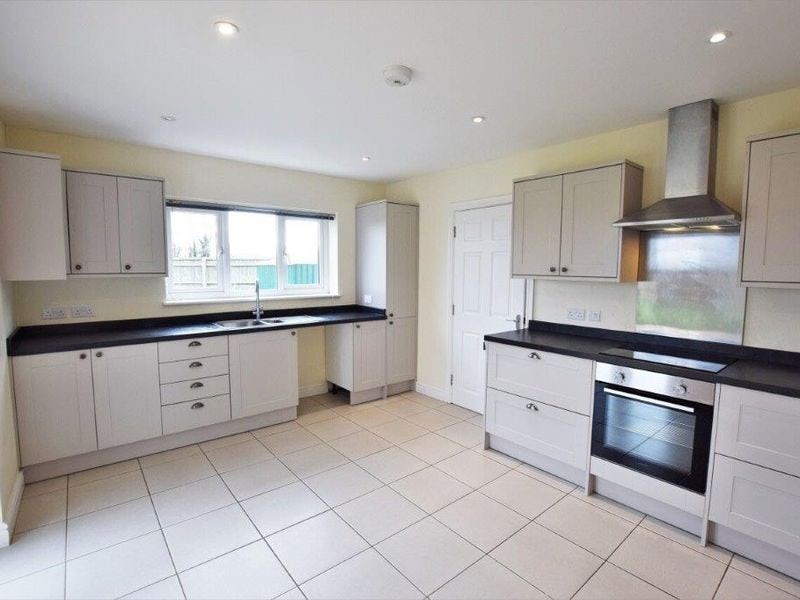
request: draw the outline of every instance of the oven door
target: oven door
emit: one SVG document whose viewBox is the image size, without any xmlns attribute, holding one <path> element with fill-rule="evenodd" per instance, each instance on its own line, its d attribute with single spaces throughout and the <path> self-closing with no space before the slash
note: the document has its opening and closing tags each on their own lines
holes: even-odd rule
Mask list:
<svg viewBox="0 0 800 600">
<path fill-rule="evenodd" d="M 673 398 L 597 381 L 595 391 L 592 433 L 592 455 L 704 495 L 706 488 L 713 413 L 713 406 Z"/>
</svg>

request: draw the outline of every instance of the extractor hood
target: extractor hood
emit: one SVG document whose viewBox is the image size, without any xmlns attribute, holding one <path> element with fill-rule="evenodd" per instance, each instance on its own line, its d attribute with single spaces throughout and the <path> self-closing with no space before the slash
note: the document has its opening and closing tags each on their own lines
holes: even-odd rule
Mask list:
<svg viewBox="0 0 800 600">
<path fill-rule="evenodd" d="M 709 99 L 669 109 L 668 121 L 668 138 L 665 171 L 665 198 L 635 213 L 627 215 L 613 224 L 614 226 L 646 231 L 658 230 L 711 229 L 739 227 L 740 215 L 715 198 L 714 193 L 718 115 L 718 107 L 713 100 Z"/>
</svg>

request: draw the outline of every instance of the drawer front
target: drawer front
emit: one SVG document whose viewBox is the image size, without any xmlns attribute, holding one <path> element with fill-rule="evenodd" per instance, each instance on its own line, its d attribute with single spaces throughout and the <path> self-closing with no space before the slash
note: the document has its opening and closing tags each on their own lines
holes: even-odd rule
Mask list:
<svg viewBox="0 0 800 600">
<path fill-rule="evenodd" d="M 723 385 L 718 410 L 716 453 L 743 460 L 796 476 L 800 476 L 800 399 Z"/>
<path fill-rule="evenodd" d="M 800 478 L 788 475 L 717 454 L 715 458 L 710 505 L 710 520 L 790 552 L 800 554 Z"/>
<path fill-rule="evenodd" d="M 206 357 L 182 361 L 159 364 L 160 378 L 161 384 L 192 380 L 196 380 L 202 378 L 228 374 L 229 369 L 228 362 L 228 355 L 220 356 Z"/>
<path fill-rule="evenodd" d="M 542 402 L 586 415 L 590 414 L 593 383 L 593 374 L 592 361 L 548 352 L 492 343 L 488 345 L 488 366 L 487 383 L 489 387 Z"/>
<path fill-rule="evenodd" d="M 166 384 L 161 385 L 161 404 L 166 405 L 179 403 L 197 399 L 222 395 L 230 392 L 228 375 L 220 375 L 222 376 L 211 377 Z"/>
<path fill-rule="evenodd" d="M 580 469 L 586 469 L 589 440 L 589 418 L 572 412 L 493 389 L 487 389 L 486 427 L 487 432 L 525 447 L 533 451 L 560 461 Z"/>
<path fill-rule="evenodd" d="M 165 435 L 218 423 L 230 420 L 230 396 L 226 394 L 220 396 L 165 406 L 162 407 L 162 415 L 163 431 Z"/>
<path fill-rule="evenodd" d="M 159 362 L 169 362 L 204 357 L 222 355 L 228 353 L 228 336 L 216 336 L 191 339 L 187 339 L 163 342 L 158 343 Z"/>
</svg>

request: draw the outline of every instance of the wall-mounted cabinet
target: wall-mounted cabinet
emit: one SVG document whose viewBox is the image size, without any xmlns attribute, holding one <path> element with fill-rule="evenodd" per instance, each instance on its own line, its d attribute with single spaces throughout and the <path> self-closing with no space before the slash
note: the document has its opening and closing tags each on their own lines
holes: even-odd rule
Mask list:
<svg viewBox="0 0 800 600">
<path fill-rule="evenodd" d="M 641 208 L 643 171 L 641 166 L 625 161 L 617 163 L 549 176 L 526 178 L 514 181 L 513 219 L 512 274 L 516 276 L 608 281 L 636 281 L 638 273 L 639 233 L 614 227 L 612 223 L 628 213 Z"/>
<path fill-rule="evenodd" d="M 752 138 L 748 141 L 746 177 L 744 188 L 740 278 L 743 285 L 769 287 L 800 287 L 800 129 L 795 131 Z"/>
</svg>

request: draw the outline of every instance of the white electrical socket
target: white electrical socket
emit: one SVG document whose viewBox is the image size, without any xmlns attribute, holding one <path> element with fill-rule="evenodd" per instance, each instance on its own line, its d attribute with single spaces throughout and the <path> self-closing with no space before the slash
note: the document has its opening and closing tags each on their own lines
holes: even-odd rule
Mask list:
<svg viewBox="0 0 800 600">
<path fill-rule="evenodd" d="M 79 305 L 71 307 L 71 314 L 70 312 L 72 318 L 82 318 L 95 317 L 96 315 L 94 307 L 91 305 Z"/>
<path fill-rule="evenodd" d="M 41 315 L 42 319 L 62 319 L 67 317 L 67 309 L 64 307 L 48 307 L 42 309 Z"/>
<path fill-rule="evenodd" d="M 588 313 L 588 321 L 595 322 L 600 322 L 601 320 L 601 311 L 597 310 L 589 310 Z"/>
<path fill-rule="evenodd" d="M 567 311 L 567 320 L 581 321 L 585 320 L 586 316 L 586 311 L 582 308 L 568 308 Z"/>
<path fill-rule="evenodd" d="M 373 298 L 372 300 L 372 295 L 366 294 L 364 294 L 363 297 L 363 303 L 367 305 L 368 305 L 372 304 Z"/>
</svg>

